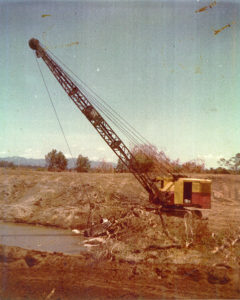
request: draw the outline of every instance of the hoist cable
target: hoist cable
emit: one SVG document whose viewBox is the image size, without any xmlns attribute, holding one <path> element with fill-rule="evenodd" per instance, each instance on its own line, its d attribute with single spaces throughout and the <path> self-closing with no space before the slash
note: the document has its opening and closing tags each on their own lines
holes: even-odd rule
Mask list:
<svg viewBox="0 0 240 300">
<path fill-rule="evenodd" d="M 102 114 L 106 116 L 122 133 L 128 138 L 130 142 L 137 146 L 138 144 L 139 146 L 139 142 L 133 137 L 132 137 L 126 129 L 116 122 L 116 120 L 115 120 L 104 111 L 103 111 L 101 107 L 98 107 L 98 104 L 95 104 L 95 105 L 98 109 L 98 110 L 102 112 Z"/>
<path fill-rule="evenodd" d="M 141 147 L 145 144 L 151 147 L 151 143 L 145 138 L 131 125 L 122 117 L 106 102 L 99 96 L 84 82 L 68 67 L 53 53 L 48 49 L 52 56 L 66 69 L 79 81 L 77 81 L 71 77 L 69 73 L 67 73 L 63 70 L 64 73 L 73 81 L 76 86 L 78 86 L 81 92 L 86 98 L 90 100 L 90 101 L 107 119 L 111 121 L 111 123 L 115 125 L 133 145 L 138 147 L 141 151 Z M 170 168 L 169 164 L 164 159 L 160 158 L 160 162 L 161 166 L 156 167 L 162 172 L 163 167 L 167 172 L 170 172 L 169 168 Z M 144 151 L 145 155 L 150 158 L 150 156 Z M 45 49 L 47 47 L 43 45 Z M 141 146 L 140 141 L 142 144 Z"/>
<path fill-rule="evenodd" d="M 57 57 L 49 50 L 49 51 L 55 58 L 57 60 L 70 72 L 79 80 L 82 84 L 81 84 L 75 80 L 68 74 L 67 74 L 85 96 L 96 106 L 102 113 L 104 115 L 124 134 L 133 145 L 137 146 L 141 151 L 141 145 L 138 140 L 139 140 L 144 144 L 152 145 L 125 120 L 116 112 L 100 97 L 85 83 L 69 68 Z M 164 167 L 164 169 L 168 172 L 169 172 L 169 167 L 170 167 L 167 162 L 162 159 L 159 159 L 162 161 L 160 162 L 161 166 L 157 165 L 155 166 L 158 170 L 162 172 Z M 151 158 L 148 153 L 144 152 L 147 157 Z M 95 97 L 91 94 L 96 94 L 96 97 Z M 126 123 L 130 126 L 128 127 L 127 127 L 125 123 Z M 102 102 L 102 103 L 98 100 L 99 98 Z M 85 87 L 87 87 L 88 91 L 87 91 Z M 89 93 L 90 90 L 93 93 Z M 120 117 L 123 120 L 119 120 Z M 136 133 L 132 132 L 135 131 Z M 96 99 L 97 96 L 98 99 Z"/>
<path fill-rule="evenodd" d="M 130 133 L 131 135 L 135 136 L 135 138 L 139 139 L 142 143 L 151 145 L 149 144 L 152 144 L 145 138 L 130 124 L 118 113 L 105 101 L 99 96 L 84 82 L 68 67 L 53 53 L 48 49 L 48 50 L 54 57 L 57 60 L 70 72 L 85 86 L 86 86 L 89 91 L 93 94 L 100 100 L 101 100 L 103 104 L 102 103 L 103 107 L 107 110 L 111 110 L 115 115 L 114 118 L 118 119 L 126 128 Z M 76 85 L 80 85 L 76 81 L 71 78 Z M 93 97 L 91 94 L 87 93 L 92 99 Z M 47 47 L 43 45 L 45 48 Z M 94 100 L 98 101 L 97 99 Z M 80 87 L 83 88 L 83 86 Z"/>
<path fill-rule="evenodd" d="M 107 107 L 96 98 L 87 91 L 82 85 L 77 82 L 74 83 L 79 87 L 81 92 L 90 100 L 92 104 L 96 106 L 115 126 L 124 133 L 124 134 L 133 144 L 140 145 L 139 138 L 128 129 L 124 123 L 115 116 L 114 115 Z"/>
<path fill-rule="evenodd" d="M 134 145 L 136 145 L 141 151 L 141 144 L 133 137 L 128 135 L 129 133 L 124 129 L 126 128 L 123 128 L 117 124 L 115 125 L 117 125 L 119 130 L 125 134 L 133 144 Z M 161 167 L 158 165 L 156 165 L 154 166 L 162 172 L 163 170 L 161 169 L 166 168 L 164 169 L 169 170 L 169 165 L 161 159 Z M 150 154 L 146 152 L 144 152 L 147 157 L 150 158 L 152 157 L 148 155 Z M 110 118 L 112 122 L 115 123 L 115 120 L 112 120 L 111 117 L 108 116 L 109 120 Z M 105 115 L 106 115 L 106 112 L 103 111 L 102 113 Z M 101 108 L 98 109 L 101 111 Z M 98 107 L 97 103 L 96 106 L 97 107 Z"/>
<path fill-rule="evenodd" d="M 101 107 L 104 111 L 105 112 L 106 112 L 108 116 L 111 116 L 111 118 L 115 119 L 116 124 L 120 124 L 118 125 L 122 128 L 125 128 L 126 132 L 128 132 L 129 136 L 131 136 L 134 141 L 135 139 L 135 143 L 140 145 L 140 141 L 141 143 L 145 143 L 145 141 L 144 141 L 138 136 L 130 129 L 129 129 L 123 121 L 112 113 L 109 109 L 96 98 L 89 94 L 88 91 L 85 90 L 85 92 L 87 92 L 88 97 L 96 104 Z M 82 85 L 81 88 L 83 89 Z"/>
<path fill-rule="evenodd" d="M 87 98 L 90 99 L 92 104 L 94 104 L 93 106 L 97 107 L 99 111 L 111 121 L 122 133 L 126 135 L 126 136 L 133 144 L 140 145 L 139 141 L 127 131 L 121 123 L 119 123 L 109 111 L 105 110 L 103 106 L 97 100 L 93 98 L 89 95 L 87 93 Z M 86 95 L 87 91 L 81 86 L 80 87 L 81 93 L 83 90 L 83 94 Z"/>
<path fill-rule="evenodd" d="M 63 136 L 65 141 L 70 154 L 72 159 L 73 164 L 74 162 L 73 156 L 68 142 L 62 126 L 60 120 L 58 116 L 57 111 L 55 107 L 52 99 L 48 88 L 42 72 L 38 61 L 37 57 L 35 56 L 40 73 L 44 84 L 52 106 L 53 110 L 58 122 L 60 129 L 61 132 Z"/>
<path fill-rule="evenodd" d="M 137 140 L 130 136 L 129 138 L 128 134 L 130 134 L 125 130 L 127 129 L 123 128 L 117 124 L 119 130 L 125 134 L 133 144 L 134 145 L 138 146 L 141 151 L 141 146 Z M 165 162 L 162 158 L 161 161 L 161 166 L 157 165 L 154 166 L 158 169 L 158 170 L 162 172 L 164 167 L 165 171 L 169 172 L 169 169 L 170 167 L 167 162 Z M 105 115 L 107 115 L 107 114 L 104 110 L 103 112 L 100 106 L 99 108 L 97 103 L 96 102 L 96 107 Z M 115 120 L 110 117 L 112 116 L 108 116 L 108 117 L 115 125 Z M 81 86 L 80 85 L 80 90 L 85 92 L 85 89 Z M 148 153 L 144 152 L 147 157 L 151 158 Z M 95 102 L 93 99 L 92 99 L 91 99 L 94 104 Z M 91 98 L 90 96 L 89 98 Z"/>
</svg>

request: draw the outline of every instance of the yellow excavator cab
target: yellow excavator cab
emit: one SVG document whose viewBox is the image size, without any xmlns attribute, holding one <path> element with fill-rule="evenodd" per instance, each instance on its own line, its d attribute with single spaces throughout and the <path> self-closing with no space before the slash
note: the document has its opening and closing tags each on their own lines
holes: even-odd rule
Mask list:
<svg viewBox="0 0 240 300">
<path fill-rule="evenodd" d="M 189 207 L 196 207 L 206 209 L 211 209 L 211 185 L 212 181 L 207 179 L 185 178 L 179 178 L 175 181 L 171 178 L 156 177 L 155 181 L 158 187 L 161 192 L 168 192 L 169 198 L 168 205 L 184 206 Z"/>
</svg>

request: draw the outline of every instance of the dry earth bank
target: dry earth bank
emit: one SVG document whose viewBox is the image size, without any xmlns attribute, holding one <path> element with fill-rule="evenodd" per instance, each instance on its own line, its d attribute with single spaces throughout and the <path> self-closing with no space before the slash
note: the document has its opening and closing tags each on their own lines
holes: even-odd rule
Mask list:
<svg viewBox="0 0 240 300">
<path fill-rule="evenodd" d="M 239 198 L 240 176 L 226 176 L 205 175 L 213 179 L 213 196 L 212 209 L 203 213 L 209 220 L 200 220 L 189 214 L 182 217 L 159 215 L 156 208 L 149 204 L 147 194 L 131 174 L 98 174 L 56 173 L 21 170 L 0 169 L 0 219 L 5 221 L 47 225 L 76 229 L 80 230 L 79 240 L 89 250 L 76 256 L 27 250 L 19 248 L 2 246 L 0 250 L 1 298 L 6 299 L 84 299 L 88 298 L 101 299 L 168 298 L 240 298 L 240 241 Z"/>
</svg>

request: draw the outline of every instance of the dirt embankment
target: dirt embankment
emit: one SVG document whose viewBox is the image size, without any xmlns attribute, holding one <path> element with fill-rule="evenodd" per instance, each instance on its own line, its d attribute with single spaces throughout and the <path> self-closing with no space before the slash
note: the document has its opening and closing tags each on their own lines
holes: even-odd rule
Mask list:
<svg viewBox="0 0 240 300">
<path fill-rule="evenodd" d="M 123 175 L 86 174 L 68 173 L 69 172 L 59 173 L 26 171 L 22 170 L 8 170 L 0 169 L 0 219 L 6 221 L 57 226 L 65 228 L 86 228 L 90 222 L 99 222 L 102 217 L 109 218 L 112 216 L 118 217 L 122 212 L 126 210 L 126 206 L 144 202 L 147 203 L 147 196 L 142 188 L 135 180 L 131 174 Z"/>
<path fill-rule="evenodd" d="M 240 240 L 239 199 L 234 192 L 226 192 L 223 187 L 226 183 L 228 190 L 240 184 L 237 176 L 226 180 L 222 177 L 213 179 L 213 196 L 212 209 L 203 214 L 209 219 L 200 220 L 189 213 L 182 217 L 159 215 L 156 207 L 150 206 L 147 195 L 131 174 L 88 174 L 40 172 L 2 169 L 0 175 L 1 182 L 0 207 L 0 220 L 56 226 L 80 230 L 82 245 L 89 250 L 76 256 L 26 250 L 15 247 L 0 247 L 0 262 L 2 287 L 0 298 L 7 299 L 82 299 L 90 298 L 111 299 L 118 298 L 134 299 L 139 297 L 146 298 L 240 298 Z"/>
</svg>

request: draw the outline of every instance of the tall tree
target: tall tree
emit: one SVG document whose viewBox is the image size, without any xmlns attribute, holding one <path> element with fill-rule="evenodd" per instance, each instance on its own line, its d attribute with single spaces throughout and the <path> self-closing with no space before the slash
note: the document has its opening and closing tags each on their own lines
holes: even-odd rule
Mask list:
<svg viewBox="0 0 240 300">
<path fill-rule="evenodd" d="M 134 161 L 130 162 L 130 165 L 139 170 L 139 171 L 144 173 L 149 172 L 163 175 L 167 176 L 169 173 L 174 171 L 174 166 L 175 166 L 163 151 L 158 151 L 157 147 L 153 145 L 147 144 L 144 144 L 133 147 L 132 152 L 134 156 L 136 161 Z"/>
<path fill-rule="evenodd" d="M 153 161 L 152 157 L 151 157 L 142 151 L 140 150 L 138 151 L 134 151 L 134 156 L 135 160 L 132 160 L 130 164 L 131 164 L 132 167 L 142 173 L 146 173 L 151 171 L 152 170 L 154 165 L 154 161 Z"/>
<path fill-rule="evenodd" d="M 76 162 L 76 168 L 77 172 L 88 172 L 90 168 L 90 162 L 88 158 L 89 157 L 85 157 L 81 155 L 79 155 Z"/>
<path fill-rule="evenodd" d="M 47 167 L 49 171 L 62 171 L 66 169 L 67 165 L 67 160 L 63 153 L 60 150 L 59 152 L 55 149 L 53 149 L 53 150 L 46 155 L 45 154 L 45 159 Z"/>
</svg>

